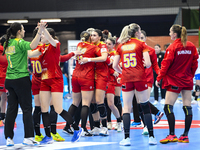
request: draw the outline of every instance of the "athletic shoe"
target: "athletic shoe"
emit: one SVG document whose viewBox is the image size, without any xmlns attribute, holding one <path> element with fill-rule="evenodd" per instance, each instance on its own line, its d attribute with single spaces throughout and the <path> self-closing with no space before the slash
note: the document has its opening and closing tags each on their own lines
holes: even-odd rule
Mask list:
<svg viewBox="0 0 200 150">
<path fill-rule="evenodd" d="M 108 129 L 106 127 L 102 127 L 99 133 L 99 135 L 104 136 L 108 136 L 109 134 Z"/>
<path fill-rule="evenodd" d="M 157 124 L 163 116 L 164 114 L 164 113 L 159 111 L 155 116 L 154 124 Z"/>
<path fill-rule="evenodd" d="M 160 104 L 165 104 L 165 99 L 161 99 Z"/>
<path fill-rule="evenodd" d="M 4 125 L 3 121 L 1 119 L 0 121 L 0 127 L 3 127 Z"/>
<path fill-rule="evenodd" d="M 54 141 L 52 137 L 45 136 L 40 143 L 41 145 L 46 144 L 52 144 Z"/>
<path fill-rule="evenodd" d="M 79 130 L 74 130 L 74 134 L 71 140 L 71 142 L 77 142 L 80 138 L 82 134 L 83 130 L 83 129 L 79 127 Z"/>
<path fill-rule="evenodd" d="M 14 144 L 13 139 L 12 139 L 8 137 L 6 140 L 6 144 L 8 147 L 13 146 L 14 146 Z"/>
<path fill-rule="evenodd" d="M 157 105 L 158 103 L 158 101 L 156 100 L 154 100 L 153 105 Z"/>
<path fill-rule="evenodd" d="M 122 122 L 118 122 L 117 125 L 117 132 L 121 132 L 122 130 Z"/>
<path fill-rule="evenodd" d="M 96 136 L 99 135 L 101 129 L 97 127 L 94 127 L 90 133 Z"/>
<path fill-rule="evenodd" d="M 51 135 L 53 137 L 53 141 L 54 140 L 59 142 L 60 141 L 65 141 L 65 139 L 60 136 L 59 133 L 53 134 L 52 132 Z"/>
<path fill-rule="evenodd" d="M 85 136 L 89 137 L 94 136 L 92 134 L 87 131 L 83 131 L 81 136 L 85 137 Z"/>
<path fill-rule="evenodd" d="M 107 126 L 108 130 L 112 130 L 112 122 L 107 122 Z"/>
<path fill-rule="evenodd" d="M 40 142 L 41 142 L 44 137 L 41 133 L 40 137 L 39 135 L 35 135 L 35 141 Z"/>
<path fill-rule="evenodd" d="M 198 102 L 196 100 L 192 99 L 191 104 L 197 104 Z"/>
<path fill-rule="evenodd" d="M 63 130 L 63 132 L 69 134 L 69 135 L 73 135 L 74 133 L 72 129 L 73 128 L 68 128 L 66 125 Z"/>
<path fill-rule="evenodd" d="M 146 125 L 143 129 L 142 135 L 148 135 L 148 133 L 149 135 L 148 130 Z"/>
<path fill-rule="evenodd" d="M 131 125 L 131 127 L 141 127 L 141 122 L 132 122 Z"/>
<path fill-rule="evenodd" d="M 188 136 L 185 136 L 181 135 L 178 140 L 178 142 L 185 143 L 189 143 L 189 141 Z"/>
<path fill-rule="evenodd" d="M 130 138 L 125 138 L 127 139 L 123 139 L 122 142 L 121 140 L 119 144 L 122 146 L 130 146 L 131 145 Z"/>
<path fill-rule="evenodd" d="M 166 144 L 170 142 L 177 142 L 178 140 L 177 136 L 175 135 L 168 135 L 167 137 L 159 141 L 161 142 L 159 143 Z"/>
<path fill-rule="evenodd" d="M 118 128 L 118 124 L 116 122 L 114 129 L 115 130 L 119 129 Z"/>
<path fill-rule="evenodd" d="M 34 138 L 30 137 L 32 138 L 24 138 L 23 143 L 21 144 L 31 146 L 35 146 L 39 145 L 39 142 L 35 141 Z"/>
<path fill-rule="evenodd" d="M 156 138 L 152 136 L 150 137 L 149 138 L 149 145 L 156 145 L 157 143 Z"/>
</svg>

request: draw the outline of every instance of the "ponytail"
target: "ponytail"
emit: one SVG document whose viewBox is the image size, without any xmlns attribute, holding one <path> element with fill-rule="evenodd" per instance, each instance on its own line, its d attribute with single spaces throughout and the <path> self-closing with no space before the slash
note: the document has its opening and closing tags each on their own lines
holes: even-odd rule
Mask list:
<svg viewBox="0 0 200 150">
<path fill-rule="evenodd" d="M 131 38 L 128 33 L 129 29 L 129 26 L 125 26 L 122 30 L 122 31 L 118 40 L 118 43 L 122 43 L 122 44 L 126 42 Z"/>
<path fill-rule="evenodd" d="M 183 26 L 182 25 L 181 36 L 181 41 L 184 47 L 186 46 L 187 38 L 187 31 L 185 27 Z"/>
<path fill-rule="evenodd" d="M 11 28 L 8 28 L 6 34 L 6 39 L 4 47 L 3 54 L 2 55 L 6 54 L 5 53 L 5 49 L 6 50 L 8 46 L 8 42 L 10 38 L 11 34 Z"/>
</svg>

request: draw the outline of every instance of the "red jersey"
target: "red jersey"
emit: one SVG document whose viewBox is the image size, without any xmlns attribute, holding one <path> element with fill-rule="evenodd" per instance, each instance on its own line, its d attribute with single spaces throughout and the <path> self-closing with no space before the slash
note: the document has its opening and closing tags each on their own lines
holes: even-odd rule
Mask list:
<svg viewBox="0 0 200 150">
<path fill-rule="evenodd" d="M 109 70 L 110 78 L 110 82 L 116 82 L 116 79 L 114 75 L 113 77 L 113 75 L 115 71 L 112 66 L 112 64 L 108 66 Z M 114 60 L 114 56 L 116 52 L 113 48 L 113 51 L 109 52 L 109 54 L 108 58 Z"/>
<path fill-rule="evenodd" d="M 6 76 L 6 74 L 8 63 L 6 56 L 7 55 L 2 56 L 3 50 L 4 50 L 3 46 L 0 45 L 0 78 L 5 78 Z"/>
<path fill-rule="evenodd" d="M 107 65 L 106 61 L 104 62 L 96 62 L 95 77 L 96 81 L 98 79 L 108 81 L 109 79 L 109 74 L 108 63 Z M 97 56 L 101 56 L 102 53 L 108 53 L 108 51 L 107 47 L 105 43 L 101 41 L 101 42 L 96 45 L 97 46 L 101 49 L 98 50 Z"/>
<path fill-rule="evenodd" d="M 95 63 L 93 62 L 89 62 L 82 65 L 78 62 L 80 59 L 84 57 L 89 58 L 93 58 L 97 56 L 97 51 L 98 53 L 99 49 L 97 46 L 90 44 L 92 43 L 86 42 L 80 42 L 77 46 L 77 50 L 81 51 L 82 53 L 81 55 L 77 56 L 76 62 L 76 66 L 73 72 L 72 76 L 80 77 L 81 78 L 94 79 L 95 75 Z"/>
<path fill-rule="evenodd" d="M 145 67 L 144 69 L 142 58 L 143 60 L 143 52 L 149 51 L 149 50 L 146 44 L 142 41 L 136 38 L 131 38 L 125 43 L 119 45 L 117 50 L 116 55 L 120 55 L 122 63 L 122 75 L 121 82 L 123 83 L 127 82 L 146 81 Z"/>
<path fill-rule="evenodd" d="M 62 72 L 60 66 L 59 67 L 60 59 L 60 43 L 61 42 L 57 41 L 56 47 L 52 46 L 51 44 L 45 45 L 45 51 L 42 57 L 42 74 L 41 78 L 42 80 L 46 79 L 57 78 L 63 78 Z"/>
<path fill-rule="evenodd" d="M 156 50 L 151 47 L 147 45 L 147 46 L 150 51 L 149 52 L 151 63 L 152 64 L 151 67 L 145 69 L 146 76 L 147 80 L 147 82 L 149 82 L 153 84 L 154 83 L 153 68 L 155 70 L 156 74 L 159 74 L 160 69 L 158 65 L 157 58 L 157 56 L 155 52 L 155 51 Z"/>
<path fill-rule="evenodd" d="M 198 66 L 198 64 L 197 60 L 199 56 L 196 48 L 193 43 L 189 42 L 186 43 L 186 47 L 183 47 L 182 43 L 180 38 L 177 38 L 167 49 L 163 60 L 161 63 L 161 68 L 160 73 L 157 78 L 158 83 L 163 77 L 162 87 L 166 87 L 170 85 L 174 86 L 183 87 L 189 87 L 193 86 L 193 78 L 196 70 Z"/>
<path fill-rule="evenodd" d="M 40 77 L 41 77 L 42 70 L 41 59 L 42 55 L 41 55 L 37 57 L 34 57 L 30 58 L 31 63 L 33 70 L 33 76 Z M 33 50 L 31 51 L 42 49 L 44 49 L 44 45 L 38 45 L 37 48 L 36 48 Z M 42 51 L 44 50 L 39 50 Z"/>
</svg>

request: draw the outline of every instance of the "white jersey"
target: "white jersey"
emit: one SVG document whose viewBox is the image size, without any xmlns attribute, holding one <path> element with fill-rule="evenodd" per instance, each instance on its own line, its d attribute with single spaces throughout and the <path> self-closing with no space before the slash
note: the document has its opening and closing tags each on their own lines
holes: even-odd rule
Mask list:
<svg viewBox="0 0 200 150">
<path fill-rule="evenodd" d="M 200 74 L 200 54 L 199 57 L 197 61 L 198 61 L 198 67 L 195 73 L 195 75 Z"/>
</svg>

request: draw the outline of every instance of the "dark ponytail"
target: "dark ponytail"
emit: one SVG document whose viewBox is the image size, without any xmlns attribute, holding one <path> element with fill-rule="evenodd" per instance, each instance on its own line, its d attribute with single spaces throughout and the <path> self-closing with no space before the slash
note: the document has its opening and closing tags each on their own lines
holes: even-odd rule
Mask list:
<svg viewBox="0 0 200 150">
<path fill-rule="evenodd" d="M 22 29 L 22 24 L 17 22 L 13 23 L 12 23 L 10 27 L 10 28 L 7 29 L 6 35 L 6 39 L 4 47 L 4 50 L 2 55 L 4 55 L 6 50 L 8 46 L 8 42 L 11 36 L 14 37 L 16 37 L 18 31 Z"/>
<path fill-rule="evenodd" d="M 11 34 L 11 28 L 8 28 L 6 34 L 6 39 L 4 47 L 3 54 L 2 55 L 6 54 L 5 53 L 5 51 L 8 46 L 8 42 L 10 38 Z"/>
</svg>

